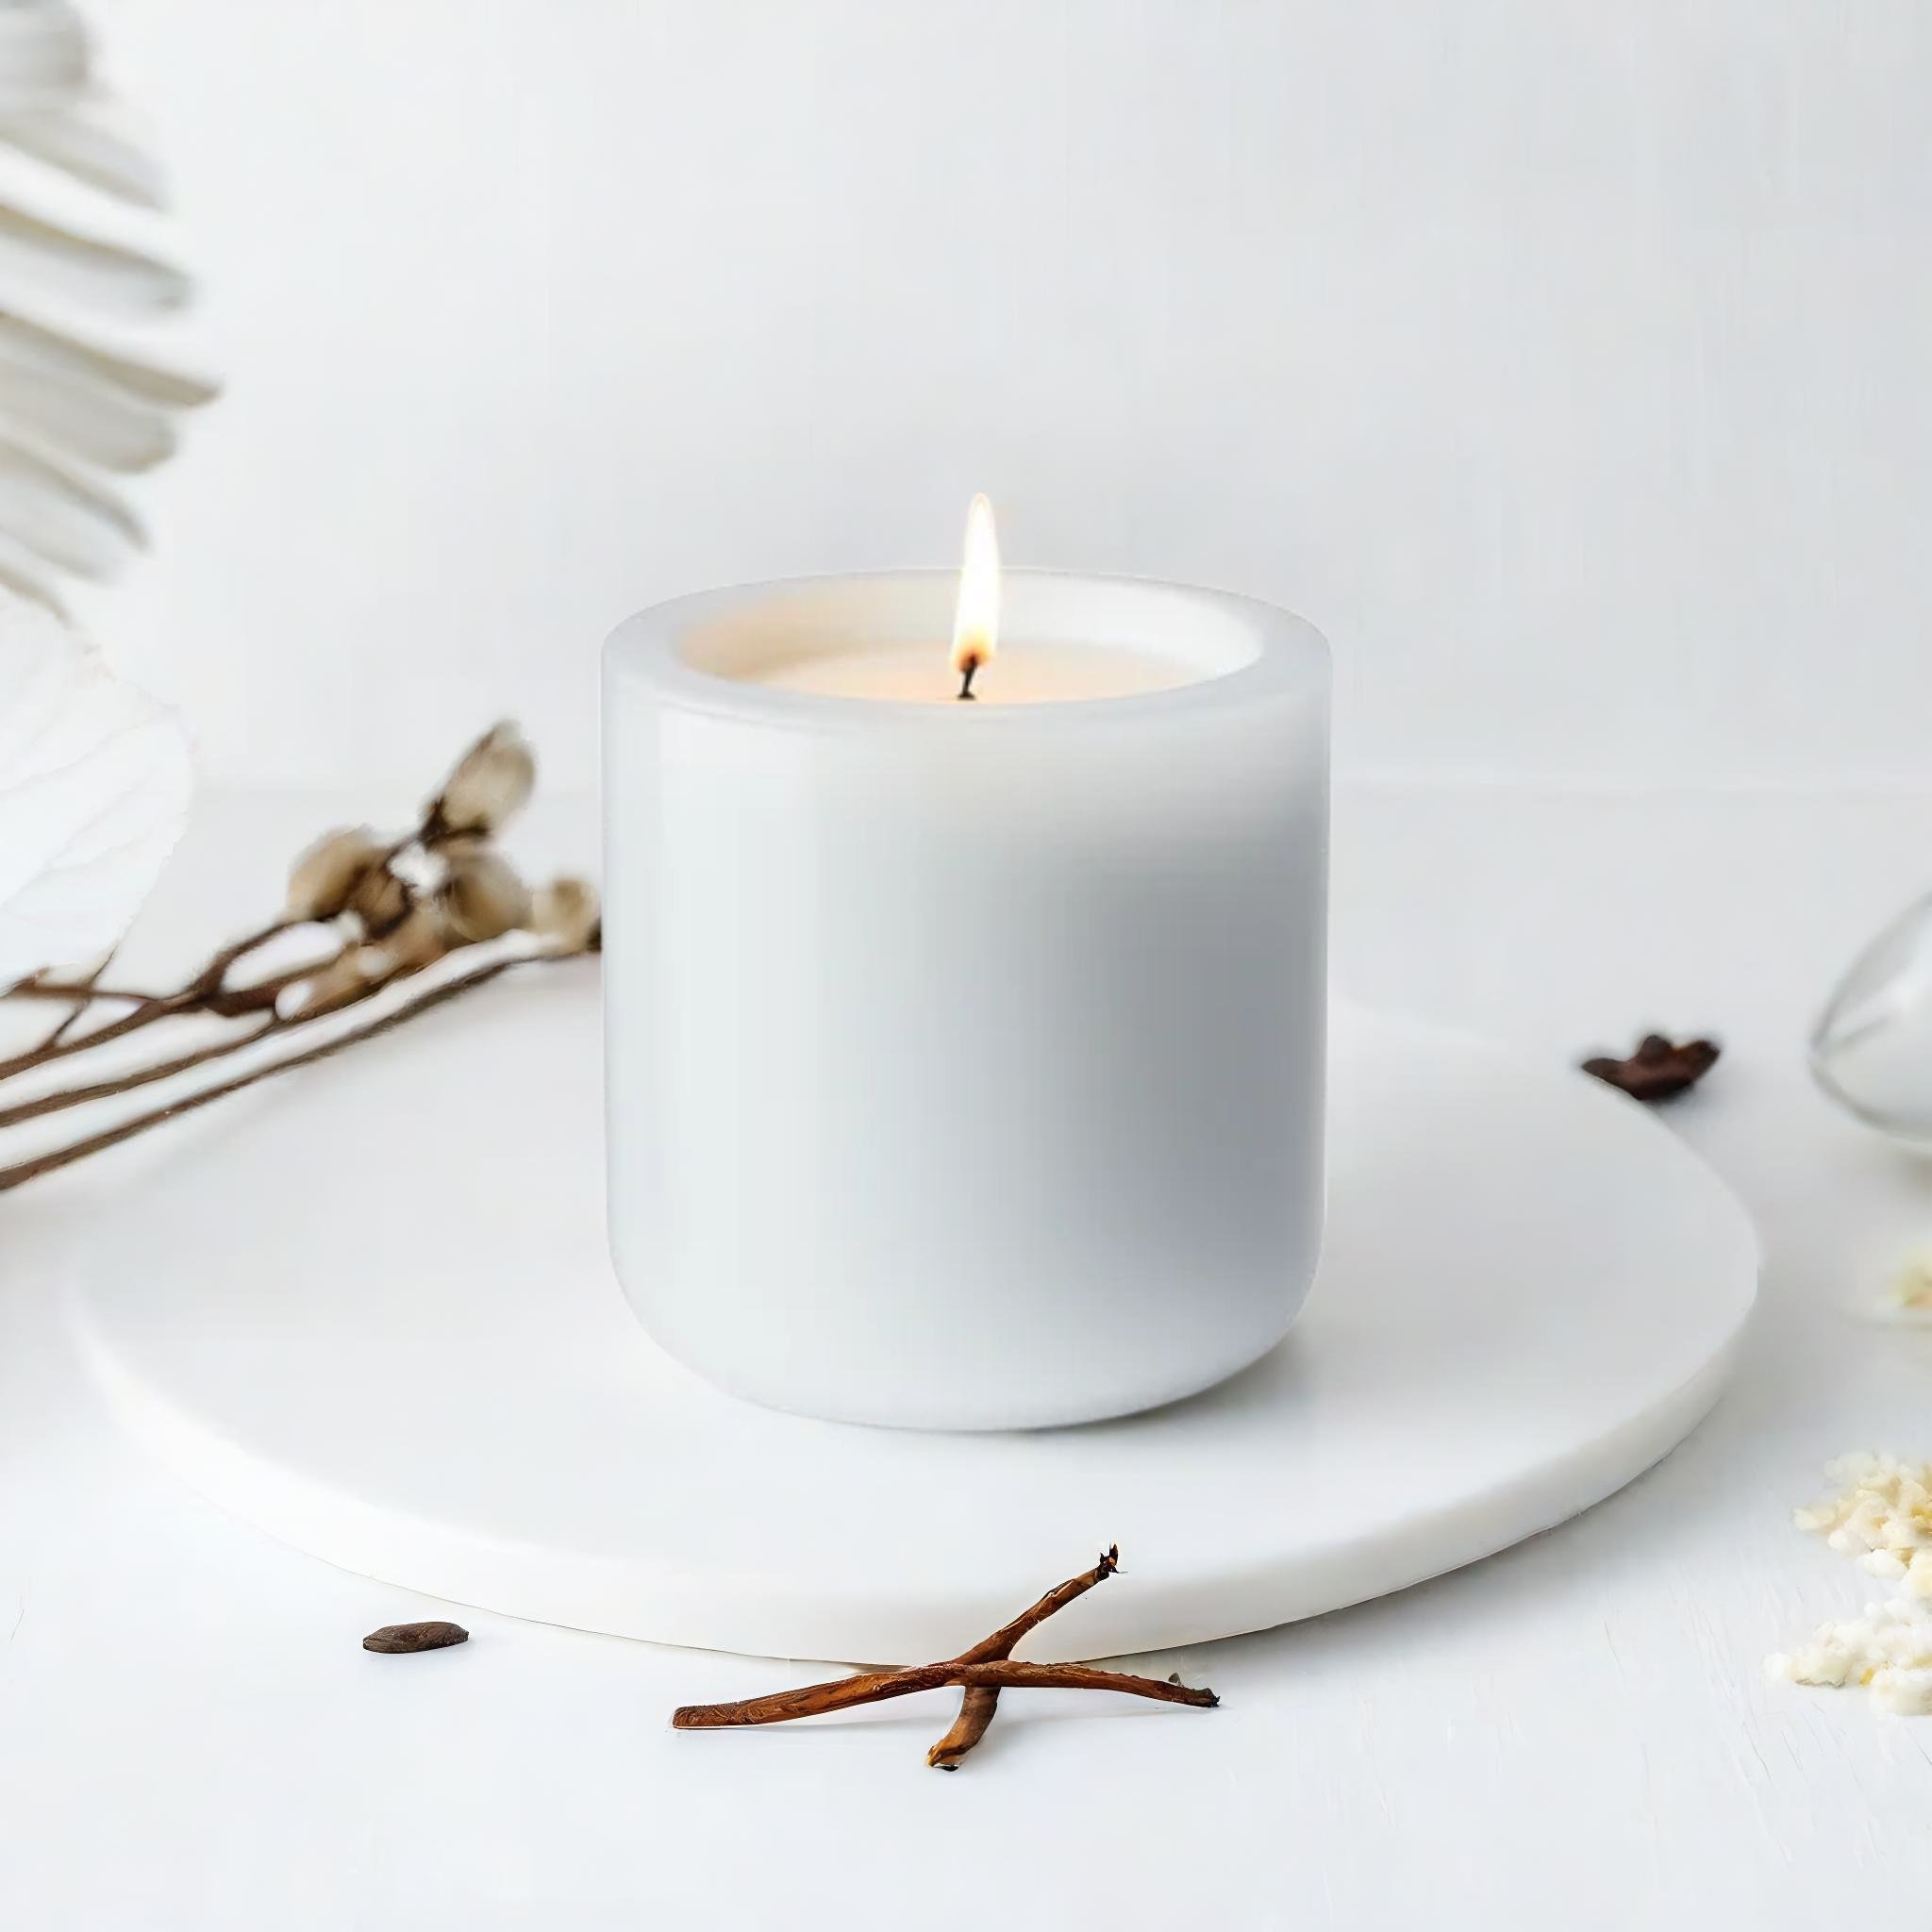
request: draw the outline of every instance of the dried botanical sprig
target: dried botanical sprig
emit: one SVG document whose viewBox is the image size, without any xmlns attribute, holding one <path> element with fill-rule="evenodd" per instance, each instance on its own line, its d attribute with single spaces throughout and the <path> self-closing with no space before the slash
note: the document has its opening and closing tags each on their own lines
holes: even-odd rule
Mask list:
<svg viewBox="0 0 1932 1932">
<path fill-rule="evenodd" d="M 535 759 L 515 725 L 495 726 L 465 753 L 415 829 L 391 841 L 359 825 L 328 832 L 300 854 L 291 867 L 284 909 L 274 921 L 222 948 L 180 988 L 161 994 L 102 986 L 106 963 L 80 982 L 59 982 L 42 973 L 12 990 L 13 996 L 64 1001 L 73 1009 L 37 1046 L 0 1063 L 0 1082 L 105 1045 L 163 1022 L 189 1017 L 245 1022 L 211 1043 L 0 1108 L 0 1127 L 133 1091 L 353 1008 L 466 948 L 497 945 L 500 956 L 371 1023 L 67 1146 L 0 1169 L 2 1191 L 247 1085 L 381 1032 L 519 964 L 577 957 L 599 949 L 601 936 L 596 893 L 582 879 L 561 877 L 534 893 L 488 837 L 527 800 L 534 782 Z M 297 965 L 237 983 L 233 975 L 245 959 L 286 932 L 313 925 L 333 942 L 330 949 Z M 128 1008 L 113 1019 L 76 1032 L 76 1019 L 110 1002 Z"/>
<path fill-rule="evenodd" d="M 562 959 L 573 956 L 546 951 L 502 958 L 426 991 L 401 1007 L 320 1042 L 120 1124 L 75 1142 L 0 1169 L 0 1191 L 7 1191 L 185 1115 L 260 1081 L 333 1056 L 360 1041 L 376 1038 L 520 966 Z M 94 1097 L 123 1092 L 137 1081 L 108 1083 Z M 258 1042 L 260 1034 L 225 1043 L 223 1051 L 236 1051 Z"/>
<path fill-rule="evenodd" d="M 1074 1664 L 1046 1665 L 1012 1661 L 1010 1652 L 1022 1637 L 1057 1611 L 1119 1571 L 1117 1545 L 1104 1552 L 1095 1567 L 1057 1587 L 1009 1623 L 955 1657 L 921 1666 L 860 1673 L 852 1676 L 731 1703 L 681 1707 L 672 1714 L 673 1728 L 688 1730 L 761 1725 L 827 1713 L 949 1685 L 964 1688 L 960 1718 L 926 1757 L 929 1766 L 951 1772 L 984 1735 L 995 1712 L 1000 1690 L 1010 1687 L 1104 1690 L 1197 1707 L 1214 1707 L 1220 1701 L 1211 1690 L 1183 1686 L 1175 1676 L 1163 1680 Z"/>
</svg>

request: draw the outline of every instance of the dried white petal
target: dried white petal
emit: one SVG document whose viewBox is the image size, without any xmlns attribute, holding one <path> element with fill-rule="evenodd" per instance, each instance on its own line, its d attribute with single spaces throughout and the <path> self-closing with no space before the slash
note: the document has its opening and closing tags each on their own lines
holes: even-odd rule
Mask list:
<svg viewBox="0 0 1932 1932">
<path fill-rule="evenodd" d="M 185 824 L 191 780 L 186 738 L 173 714 L 112 674 L 95 652 L 51 612 L 0 591 L 0 986 L 11 985 L 38 970 L 95 958 L 118 941 L 152 885 Z"/>
</svg>

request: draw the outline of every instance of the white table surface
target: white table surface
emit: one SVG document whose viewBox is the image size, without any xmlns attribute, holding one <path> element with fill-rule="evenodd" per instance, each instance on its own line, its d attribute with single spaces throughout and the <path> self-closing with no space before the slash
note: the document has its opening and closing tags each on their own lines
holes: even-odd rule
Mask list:
<svg viewBox="0 0 1932 1932">
<path fill-rule="evenodd" d="M 1833 1926 L 1906 1911 L 1932 1880 L 1932 1721 L 1886 1719 L 1860 1695 L 1768 1685 L 1761 1657 L 1879 1591 L 1789 1523 L 1829 1456 L 1860 1445 L 1932 1454 L 1932 1334 L 1866 1326 L 1844 1313 L 1932 1224 L 1932 1173 L 1835 1116 L 1809 1090 L 1798 1051 L 1810 1008 L 1864 931 L 1932 878 L 1932 798 L 1795 792 L 1675 796 L 1373 788 L 1339 802 L 1336 975 L 1357 996 L 1513 1038 L 1556 1058 L 1628 1040 L 1648 1024 L 1723 1034 L 1725 1061 L 1672 1117 L 1758 1214 L 1771 1261 L 1739 1379 L 1712 1420 L 1658 1469 L 1582 1519 L 1483 1564 L 1390 1600 L 1164 1660 L 1224 1695 L 1211 1715 L 1059 1692 L 1009 1700 L 986 1745 L 952 1778 L 924 1768 L 952 1692 L 770 1732 L 674 1736 L 670 1707 L 784 1687 L 791 1666 L 607 1640 L 463 1611 L 473 1642 L 428 1657 L 371 1657 L 362 1633 L 445 1607 L 328 1568 L 214 1512 L 119 1441 L 75 1362 L 58 1317 L 57 1252 L 143 1156 L 133 1148 L 0 1201 L 0 1922 L 26 1932 L 351 1928 L 1055 1925 Z M 175 962 L 269 902 L 284 854 L 342 812 L 343 800 L 208 798 L 134 955 Z M 526 850 L 591 858 L 593 814 L 570 801 L 534 816 Z M 358 799 L 350 816 L 404 816 L 410 801 Z M 353 1202 L 344 1202 L 342 1267 L 358 1266 Z"/>
</svg>

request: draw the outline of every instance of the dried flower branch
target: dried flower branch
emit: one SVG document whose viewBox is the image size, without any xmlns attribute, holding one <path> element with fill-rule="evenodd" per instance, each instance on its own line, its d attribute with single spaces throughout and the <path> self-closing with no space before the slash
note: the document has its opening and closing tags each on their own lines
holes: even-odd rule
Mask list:
<svg viewBox="0 0 1932 1932">
<path fill-rule="evenodd" d="M 241 1022 L 210 1042 L 0 1108 L 0 1129 L 122 1095 L 285 1036 L 293 1037 L 470 947 L 496 947 L 490 963 L 449 979 L 374 1021 L 61 1147 L 0 1168 L 0 1191 L 18 1186 L 256 1082 L 385 1032 L 516 966 L 597 952 L 602 937 L 596 891 L 581 879 L 559 877 L 533 892 L 489 838 L 526 801 L 534 785 L 535 758 L 513 724 L 497 724 L 466 752 L 414 829 L 390 841 L 362 825 L 329 831 L 296 856 L 280 914 L 216 953 L 178 989 L 159 994 L 101 986 L 108 960 L 79 981 L 58 982 L 43 971 L 9 990 L 11 997 L 61 1000 L 73 1008 L 35 1047 L 0 1061 L 0 1082 L 32 1073 L 172 1020 Z M 276 939 L 309 925 L 327 935 L 333 948 L 294 966 L 236 982 L 236 970 Z M 76 1019 L 109 1002 L 127 1010 L 79 1031 Z"/>
<path fill-rule="evenodd" d="M 353 1029 L 134 1118 L 75 1143 L 0 1169 L 0 1191 L 6 1191 L 121 1142 L 272 1076 L 333 1056 L 358 1042 L 380 1036 L 519 966 L 547 962 L 572 957 L 554 952 L 540 952 L 501 958 L 427 991 L 403 1006 Z"/>
<path fill-rule="evenodd" d="M 1046 1665 L 1013 1661 L 1009 1651 L 1030 1629 L 1118 1571 L 1118 1549 L 1114 1546 L 1103 1554 L 1095 1567 L 1057 1587 L 1019 1616 L 956 1657 L 920 1666 L 869 1673 L 731 1703 L 681 1707 L 672 1714 L 673 1728 L 688 1730 L 747 1726 L 791 1721 L 956 1684 L 965 1690 L 959 1719 L 927 1756 L 928 1765 L 950 1772 L 979 1740 L 993 1717 L 1002 1688 L 1104 1690 L 1197 1707 L 1214 1707 L 1219 1702 L 1213 1690 L 1184 1686 L 1175 1677 L 1163 1680 L 1074 1664 Z"/>
</svg>

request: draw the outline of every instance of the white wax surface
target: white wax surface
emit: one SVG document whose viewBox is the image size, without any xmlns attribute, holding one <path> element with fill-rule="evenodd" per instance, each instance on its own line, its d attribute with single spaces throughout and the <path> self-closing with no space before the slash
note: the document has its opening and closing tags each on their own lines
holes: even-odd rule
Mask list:
<svg viewBox="0 0 1932 1932">
<path fill-rule="evenodd" d="M 1200 680 L 1200 666 L 1157 653 L 1107 644 L 1018 639 L 1003 645 L 974 675 L 974 699 L 991 706 L 1119 697 L 1174 689 Z M 757 667 L 740 680 L 772 689 L 849 698 L 920 703 L 957 703 L 960 677 L 952 668 L 948 645 L 937 639 L 899 643 L 861 643 L 806 651 Z"/>
</svg>

